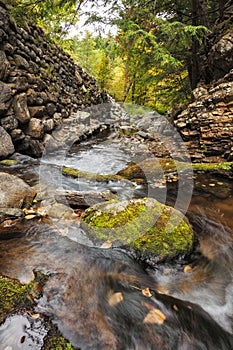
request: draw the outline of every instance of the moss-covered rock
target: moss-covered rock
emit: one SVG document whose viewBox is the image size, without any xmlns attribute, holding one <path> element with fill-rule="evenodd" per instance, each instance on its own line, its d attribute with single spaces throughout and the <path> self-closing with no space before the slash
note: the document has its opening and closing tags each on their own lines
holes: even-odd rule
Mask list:
<svg viewBox="0 0 233 350">
<path fill-rule="evenodd" d="M 66 340 L 61 336 L 54 336 L 52 337 L 47 337 L 49 338 L 45 340 L 45 343 L 43 349 L 46 350 L 72 350 L 76 349 L 72 346 L 72 344 Z"/>
<path fill-rule="evenodd" d="M 0 324 L 5 319 L 8 314 L 21 307 L 25 307 L 25 305 L 31 302 L 30 294 L 32 291 L 35 283 L 33 282 L 24 285 L 19 282 L 19 281 L 7 278 L 7 277 L 0 276 Z"/>
<path fill-rule="evenodd" d="M 148 158 L 137 164 L 133 164 L 118 172 L 117 175 L 129 180 L 133 181 L 138 182 L 138 179 L 144 179 L 144 182 L 150 179 L 154 178 L 158 179 L 171 173 L 177 173 L 185 171 L 190 171 L 199 172 L 197 171 L 217 173 L 220 175 L 232 176 L 233 162 L 205 163 L 195 163 L 176 161 L 172 159 L 160 158 L 153 157 L 155 158 Z"/>
<path fill-rule="evenodd" d="M 18 164 L 18 161 L 13 159 L 3 159 L 5 160 L 1 160 L 0 163 L 1 166 L 8 166 L 6 167 L 14 166 Z"/>
<path fill-rule="evenodd" d="M 76 169 L 68 167 L 63 167 L 62 172 L 63 175 L 68 176 L 75 178 L 82 178 L 86 180 L 94 181 L 99 182 L 118 181 L 124 179 L 124 178 L 118 175 L 110 174 L 105 174 L 107 175 L 92 173 L 87 171 L 83 171 Z"/>
<path fill-rule="evenodd" d="M 137 251 L 141 258 L 146 259 L 152 256 L 152 260 L 157 261 L 162 260 L 166 258 L 170 259 L 180 254 L 188 253 L 192 248 L 194 236 L 192 229 L 186 218 L 184 218 L 182 213 L 151 198 L 144 198 L 142 199 L 135 199 L 128 201 L 113 201 L 106 203 L 99 203 L 87 209 L 82 216 L 81 221 L 81 226 L 87 234 L 96 244 L 100 244 L 105 241 L 118 242 L 123 246 L 127 246 Z"/>
</svg>

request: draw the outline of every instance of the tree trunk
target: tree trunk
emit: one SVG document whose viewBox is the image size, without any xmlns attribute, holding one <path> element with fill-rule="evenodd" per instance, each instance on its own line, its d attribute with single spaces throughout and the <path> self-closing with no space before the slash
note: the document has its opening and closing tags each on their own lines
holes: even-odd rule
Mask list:
<svg viewBox="0 0 233 350">
<path fill-rule="evenodd" d="M 192 43 L 191 52 L 191 61 L 190 63 L 189 76 L 192 90 L 193 89 L 196 87 L 199 80 L 199 68 L 198 53 L 199 45 L 198 41 L 194 38 Z M 195 0 L 192 0 L 192 24 L 193 26 L 197 26 L 198 24 L 198 15 L 199 1 Z"/>
</svg>

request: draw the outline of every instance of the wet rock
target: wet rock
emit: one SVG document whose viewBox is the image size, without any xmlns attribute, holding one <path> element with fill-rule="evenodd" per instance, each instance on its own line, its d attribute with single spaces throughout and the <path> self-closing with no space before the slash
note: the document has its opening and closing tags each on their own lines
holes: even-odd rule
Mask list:
<svg viewBox="0 0 233 350">
<path fill-rule="evenodd" d="M 161 260 L 170 259 L 180 254 L 184 254 L 189 253 L 192 248 L 194 235 L 191 226 L 181 213 L 171 207 L 166 206 L 151 198 L 146 198 L 127 201 L 114 201 L 96 204 L 85 211 L 81 218 L 81 226 L 88 235 L 98 244 L 105 241 L 120 242 L 120 246 L 128 246 L 137 252 L 139 258 L 149 264 L 153 264 Z"/>
<path fill-rule="evenodd" d="M 0 207 L 9 208 L 22 208 L 23 206 L 27 206 L 31 205 L 34 198 L 36 194 L 34 190 L 21 179 L 13 175 L 8 174 L 6 173 L 0 172 Z"/>
<path fill-rule="evenodd" d="M 101 202 L 105 202 L 116 198 L 115 197 L 110 191 L 101 192 L 103 193 L 96 192 L 86 191 L 88 192 L 76 191 L 71 191 L 65 190 L 67 191 L 56 191 L 55 198 L 58 202 L 66 202 L 73 207 L 89 207 L 93 205 Z"/>
<path fill-rule="evenodd" d="M 24 215 L 24 213 L 21 209 L 15 208 L 1 208 L 0 206 L 0 220 L 4 219 L 5 218 L 16 218 L 20 217 Z"/>
<path fill-rule="evenodd" d="M 14 153 L 14 146 L 11 139 L 10 135 L 0 126 L 0 158 L 4 158 Z"/>
</svg>

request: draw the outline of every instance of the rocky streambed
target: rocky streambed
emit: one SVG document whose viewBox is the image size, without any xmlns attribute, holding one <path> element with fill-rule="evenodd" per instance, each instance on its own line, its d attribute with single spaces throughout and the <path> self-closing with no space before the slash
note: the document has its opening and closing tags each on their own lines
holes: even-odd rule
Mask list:
<svg viewBox="0 0 233 350">
<path fill-rule="evenodd" d="M 54 133 L 41 160 L 37 161 L 29 157 L 15 154 L 7 161 L 0 162 L 1 177 L 0 198 L 0 271 L 1 315 L 0 338 L 3 349 L 152 349 L 232 349 L 232 343 L 232 244 L 232 163 L 201 163 L 192 164 L 179 136 L 165 119 L 160 120 L 157 114 L 150 113 L 142 117 L 116 123 L 109 117 L 106 122 L 93 123 L 87 113 L 79 112 L 78 121 L 83 120 L 83 125 L 78 124 L 79 135 L 74 118 Z"/>
</svg>

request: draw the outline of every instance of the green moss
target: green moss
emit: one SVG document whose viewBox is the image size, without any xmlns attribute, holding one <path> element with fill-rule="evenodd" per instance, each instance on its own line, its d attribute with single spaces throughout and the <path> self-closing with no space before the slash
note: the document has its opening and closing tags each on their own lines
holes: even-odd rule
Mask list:
<svg viewBox="0 0 233 350">
<path fill-rule="evenodd" d="M 163 259 L 168 256 L 170 257 L 175 256 L 180 253 L 184 253 L 190 251 L 193 245 L 193 236 L 191 228 L 189 224 L 186 220 L 182 219 L 178 225 L 172 225 L 172 222 L 169 222 L 170 216 L 163 213 L 157 221 L 155 226 L 148 230 L 145 235 L 143 235 L 133 242 L 132 242 L 131 246 L 137 248 L 141 253 L 145 254 L 151 254 L 156 255 L 158 259 Z"/>
<path fill-rule="evenodd" d="M 7 278 L 7 277 L 0 276 L 0 322 L 2 322 L 7 315 L 14 310 L 19 307 L 21 307 L 28 302 L 30 302 L 30 293 L 32 290 L 34 285 L 34 281 L 24 285 L 19 282 L 19 281 Z"/>
<path fill-rule="evenodd" d="M 131 181 L 135 181 L 135 179 L 145 179 L 149 176 L 160 177 L 158 176 L 165 175 L 171 173 L 183 171 L 188 170 L 199 171 L 203 171 L 226 172 L 230 172 L 233 166 L 233 162 L 206 163 L 194 163 L 175 161 L 173 159 L 159 158 L 149 158 L 137 164 L 130 165 L 126 168 L 118 172 L 118 176 L 119 175 Z"/>
<path fill-rule="evenodd" d="M 193 242 L 193 231 L 187 220 L 183 218 L 182 214 L 178 211 L 170 207 L 166 206 L 151 198 L 145 198 L 143 199 L 136 199 L 129 201 L 114 201 L 106 203 L 99 203 L 94 206 L 87 209 L 84 213 L 81 219 L 81 225 L 91 239 L 98 243 L 101 243 L 107 240 L 113 241 L 120 241 L 122 245 L 128 245 L 138 250 L 142 253 L 154 254 L 157 258 L 162 259 L 167 256 L 171 257 L 188 251 L 192 248 Z"/>
<path fill-rule="evenodd" d="M 17 165 L 18 163 L 18 161 L 17 160 L 9 159 L 5 159 L 0 161 L 0 165 L 6 166 L 10 166 Z"/>
<path fill-rule="evenodd" d="M 62 172 L 63 175 L 70 176 L 76 178 L 83 178 L 87 180 L 95 181 L 99 182 L 118 181 L 123 179 L 121 176 L 112 174 L 105 174 L 107 175 L 97 174 L 85 171 L 82 171 L 68 167 L 63 167 Z"/>
<path fill-rule="evenodd" d="M 49 341 L 48 339 L 44 348 L 46 350 L 74 350 L 74 348 L 71 343 L 70 343 L 61 336 L 52 336 L 54 337 L 49 337 Z"/>
<path fill-rule="evenodd" d="M 192 166 L 194 171 L 231 171 L 231 170 L 233 166 L 233 162 L 221 162 L 217 163 L 193 163 Z"/>
</svg>

